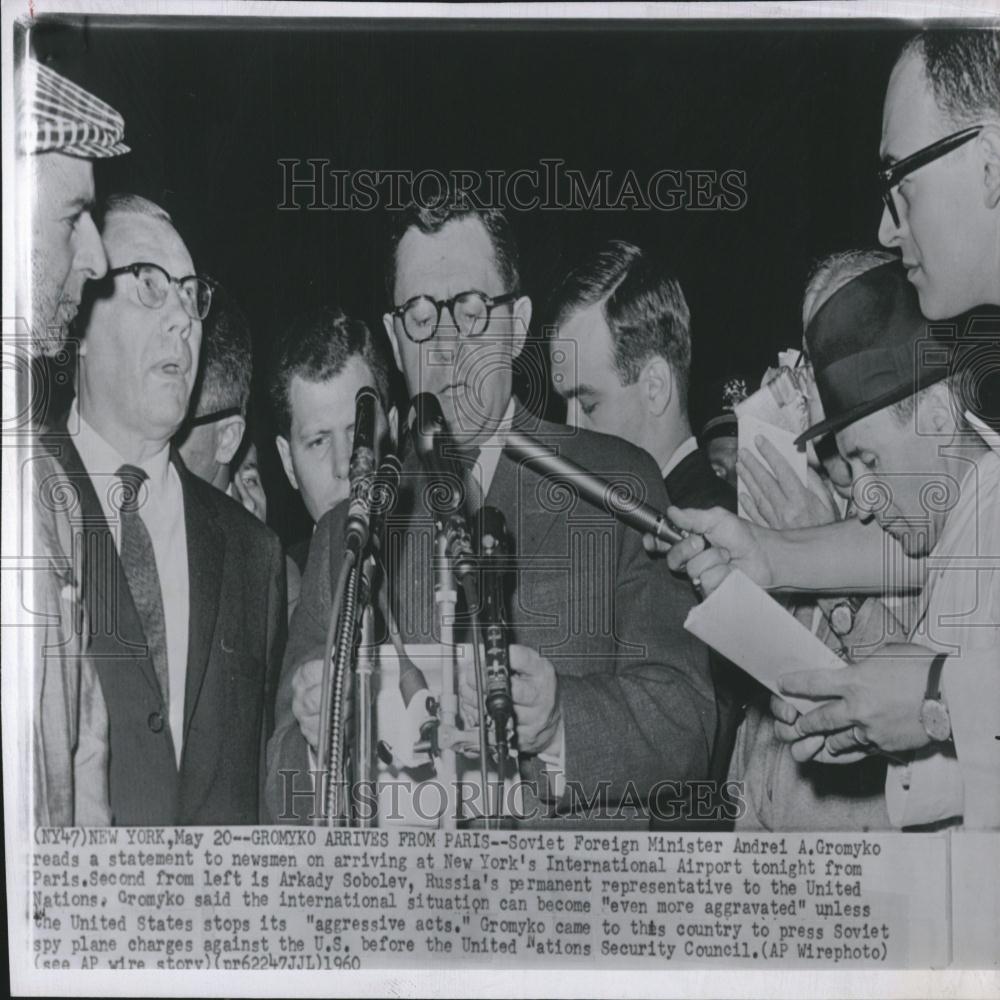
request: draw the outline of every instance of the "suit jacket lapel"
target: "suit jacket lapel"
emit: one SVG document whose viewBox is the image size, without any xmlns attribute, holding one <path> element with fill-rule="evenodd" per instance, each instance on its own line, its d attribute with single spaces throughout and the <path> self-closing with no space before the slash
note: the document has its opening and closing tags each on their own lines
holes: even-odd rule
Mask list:
<svg viewBox="0 0 1000 1000">
<path fill-rule="evenodd" d="M 146 654 L 147 646 L 142 624 L 109 526 L 92 481 L 68 433 L 49 433 L 43 436 L 43 441 L 49 451 L 62 466 L 79 499 L 79 509 L 68 511 L 75 534 L 82 533 L 79 543 L 82 550 L 83 599 L 91 621 L 91 627 L 99 630 L 93 641 L 94 653 L 100 658 L 102 651 L 98 641 L 102 634 L 114 642 L 116 655 L 134 656 L 145 680 L 158 695 L 160 690 L 151 658 Z M 113 564 L 105 567 L 102 560 L 106 554 Z"/>
<path fill-rule="evenodd" d="M 215 520 L 214 513 L 196 494 L 190 473 L 172 446 L 171 459 L 180 477 L 183 493 L 189 581 L 189 620 L 184 711 L 184 746 L 186 751 L 191 720 L 201 691 L 210 657 L 218 614 L 225 553 L 225 537 Z"/>
</svg>

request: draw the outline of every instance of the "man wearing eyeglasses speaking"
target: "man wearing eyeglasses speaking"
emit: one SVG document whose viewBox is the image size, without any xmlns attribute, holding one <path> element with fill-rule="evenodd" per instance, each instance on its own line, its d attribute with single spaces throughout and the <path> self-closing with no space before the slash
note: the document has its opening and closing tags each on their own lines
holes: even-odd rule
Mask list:
<svg viewBox="0 0 1000 1000">
<path fill-rule="evenodd" d="M 693 600 L 688 587 L 643 553 L 640 536 L 521 465 L 505 449 L 505 435 L 511 426 L 537 435 L 565 456 L 609 479 L 625 481 L 655 507 L 668 502 L 655 463 L 635 446 L 610 437 L 541 421 L 513 396 L 513 362 L 526 341 L 532 301 L 519 290 L 517 250 L 504 212 L 478 209 L 458 191 L 444 191 L 435 201 L 403 210 L 396 221 L 387 278 L 391 305 L 383 321 L 411 394 L 434 393 L 456 442 L 465 450 L 466 507 L 472 524 L 484 503 L 502 511 L 517 561 L 509 604 L 511 685 L 525 798 L 522 820 L 529 825 L 548 824 L 561 814 L 648 824 L 647 806 L 657 783 L 705 778 L 715 729 L 715 704 L 706 650 L 682 627 Z M 279 697 L 276 737 L 293 726 L 299 741 L 282 739 L 280 754 L 269 760 L 273 809 L 283 819 L 306 819 L 311 800 L 291 793 L 309 786 L 307 745 L 317 741 L 322 661 L 331 603 L 331 552 L 335 578 L 346 509 L 343 503 L 319 521 L 282 670 L 295 674 L 294 701 L 283 708 Z M 434 643 L 433 523 L 424 473 L 412 452 L 404 457 L 401 499 L 387 528 L 386 552 L 400 552 L 397 563 L 386 568 L 388 595 L 406 642 Z M 463 673 L 459 691 L 466 718 L 477 719 L 473 678 Z M 545 392 L 546 379 L 539 376 L 533 389 Z"/>
<path fill-rule="evenodd" d="M 59 456 L 78 501 L 77 521 L 84 560 L 84 598 L 91 619 L 91 650 L 108 710 L 110 738 L 109 789 L 112 819 L 116 825 L 232 824 L 257 822 L 260 761 L 272 682 L 285 634 L 284 561 L 278 539 L 251 514 L 188 471 L 169 442 L 185 417 L 198 366 L 203 322 L 211 305 L 212 287 L 195 273 L 189 253 L 166 212 L 141 197 L 126 195 L 108 199 L 102 235 L 109 262 L 107 276 L 84 306 L 77 389 L 66 427 L 46 437 L 50 447 Z"/>
</svg>

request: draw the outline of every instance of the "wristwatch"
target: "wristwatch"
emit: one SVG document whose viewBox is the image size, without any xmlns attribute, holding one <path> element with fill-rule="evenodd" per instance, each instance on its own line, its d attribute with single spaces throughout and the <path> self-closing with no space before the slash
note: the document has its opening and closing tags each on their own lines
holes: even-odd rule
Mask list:
<svg viewBox="0 0 1000 1000">
<path fill-rule="evenodd" d="M 848 597 L 838 601 L 829 611 L 828 618 L 831 631 L 837 636 L 841 638 L 845 637 L 853 630 L 856 616 L 864 602 L 864 598 Z"/>
<path fill-rule="evenodd" d="M 919 718 L 927 734 L 933 742 L 946 742 L 951 736 L 951 722 L 948 710 L 941 696 L 940 684 L 943 667 L 948 654 L 940 653 L 933 658 L 929 669 L 925 696 L 920 709 Z"/>
</svg>

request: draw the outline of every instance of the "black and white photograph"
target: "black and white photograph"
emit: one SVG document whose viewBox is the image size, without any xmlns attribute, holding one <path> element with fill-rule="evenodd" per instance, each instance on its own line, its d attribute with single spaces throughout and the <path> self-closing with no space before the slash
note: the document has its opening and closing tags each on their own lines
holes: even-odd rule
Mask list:
<svg viewBox="0 0 1000 1000">
<path fill-rule="evenodd" d="M 13 996 L 996 996 L 1000 972 L 1000 7 L 983 2 L 652 4 L 81 3 L 20 0 L 3 8 L 3 770 L 9 989 Z"/>
</svg>

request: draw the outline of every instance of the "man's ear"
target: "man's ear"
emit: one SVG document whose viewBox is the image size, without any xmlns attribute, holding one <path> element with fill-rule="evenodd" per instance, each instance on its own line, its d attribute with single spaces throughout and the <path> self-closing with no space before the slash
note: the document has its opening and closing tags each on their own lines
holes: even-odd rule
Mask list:
<svg viewBox="0 0 1000 1000">
<path fill-rule="evenodd" d="M 215 459 L 216 463 L 222 466 L 227 466 L 231 463 L 237 452 L 242 441 L 246 427 L 246 421 L 242 416 L 234 415 L 220 421 L 216 429 L 216 444 Z"/>
<path fill-rule="evenodd" d="M 657 417 L 662 416 L 668 407 L 674 394 L 675 382 L 672 370 L 668 362 L 660 356 L 654 356 L 644 367 L 640 375 L 640 382 L 643 392 L 643 396 L 650 414 Z"/>
<path fill-rule="evenodd" d="M 387 417 L 390 437 L 394 448 L 398 447 L 399 439 L 399 413 L 396 406 L 392 406 L 389 411 Z"/>
<path fill-rule="evenodd" d="M 385 331 L 392 349 L 396 365 L 400 372 L 404 371 L 401 358 L 398 341 L 393 318 L 389 313 L 385 313 L 382 318 Z"/>
<path fill-rule="evenodd" d="M 276 447 L 284 470 L 287 478 L 290 484 L 295 490 L 299 490 L 299 486 L 295 474 L 288 440 L 280 435 L 275 436 Z"/>
<path fill-rule="evenodd" d="M 532 302 L 528 296 L 520 296 L 513 305 L 513 334 L 512 357 L 517 358 L 524 348 L 530 328 L 532 313 Z"/>
<path fill-rule="evenodd" d="M 956 411 L 956 403 L 948 386 L 948 382 L 944 381 L 935 385 L 933 391 L 918 402 L 918 407 L 923 404 L 922 411 L 919 415 L 917 427 L 922 430 L 927 429 L 932 435 L 941 435 L 957 429 L 959 424 Z"/>
<path fill-rule="evenodd" d="M 1000 127 L 992 125 L 987 125 L 980 134 L 979 139 L 980 148 L 984 151 L 984 203 L 988 209 L 997 209 L 1000 205 Z"/>
</svg>

